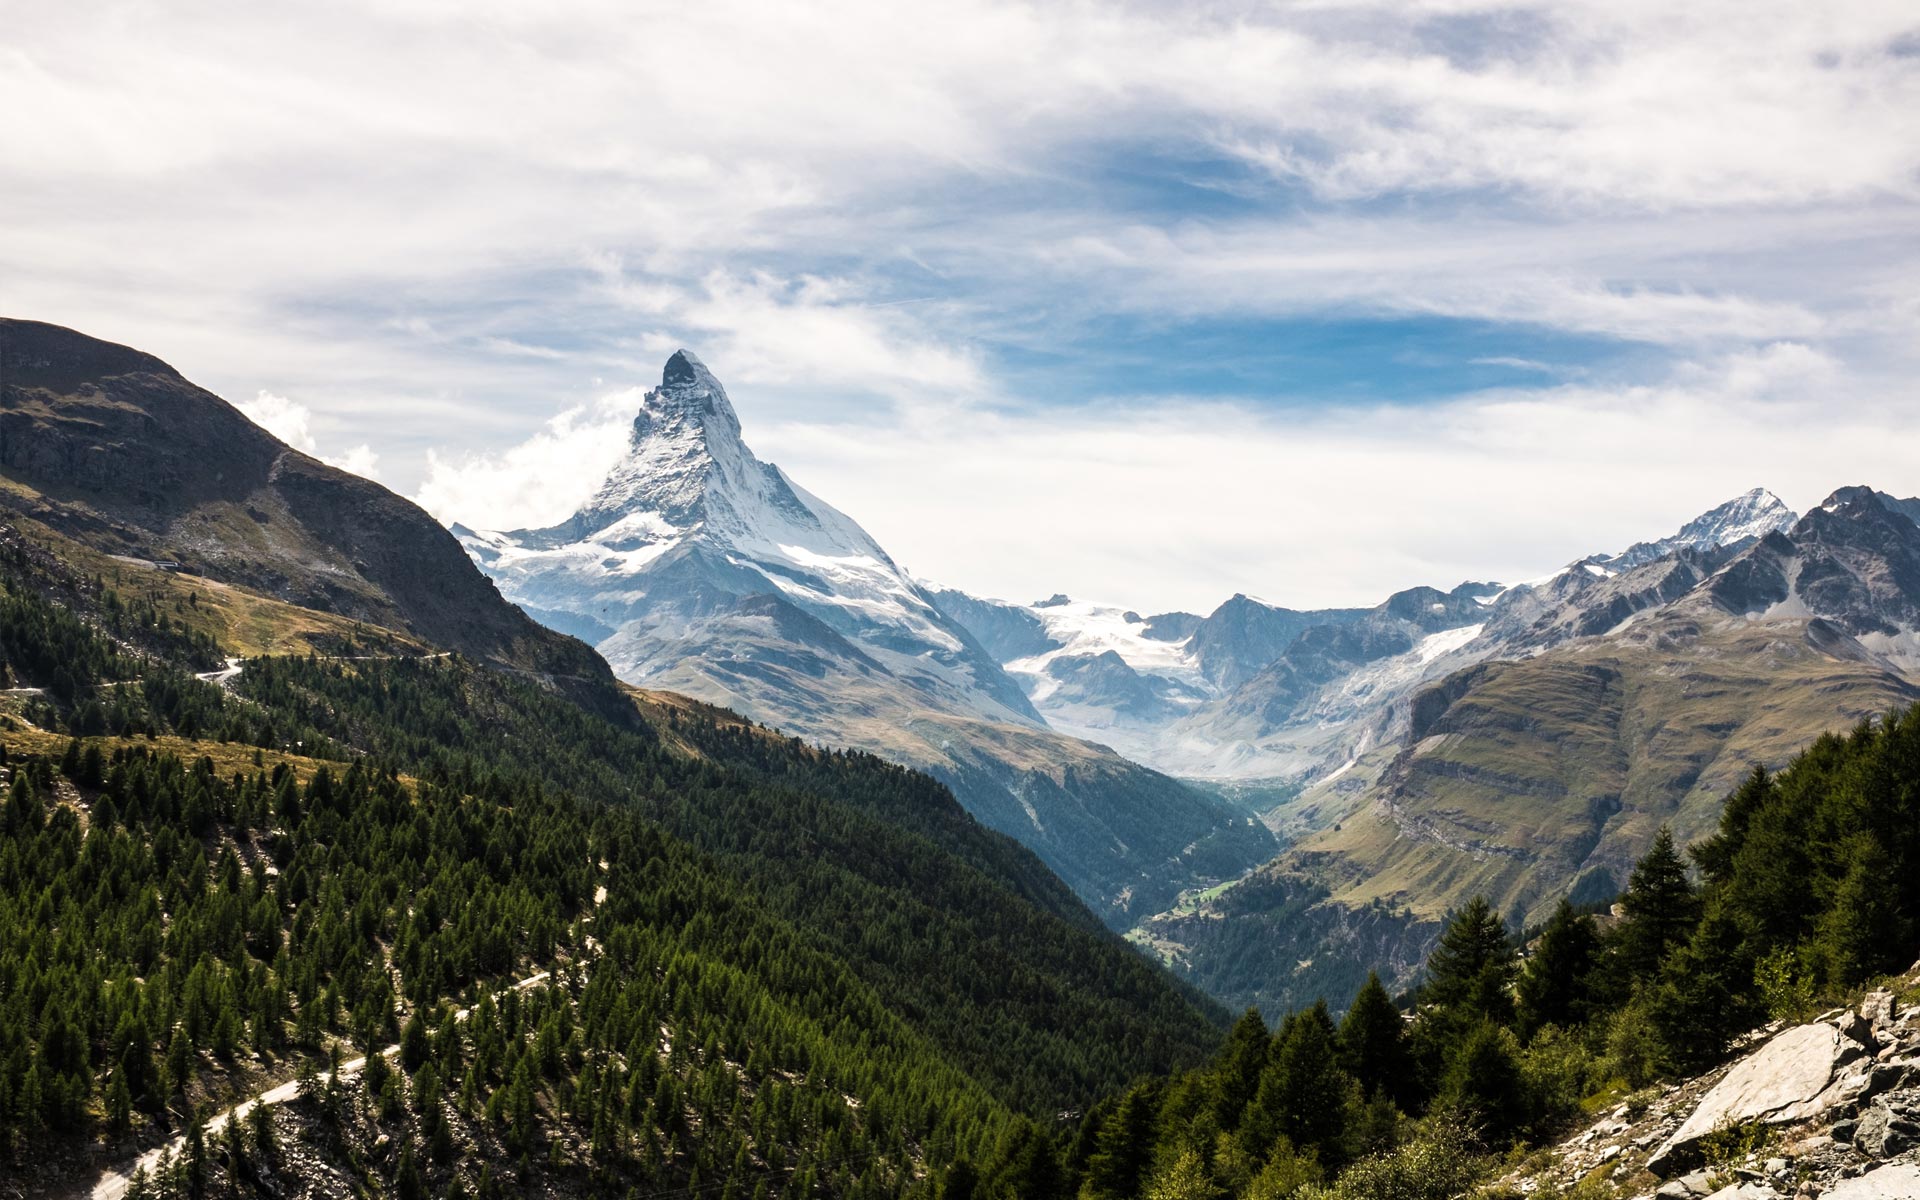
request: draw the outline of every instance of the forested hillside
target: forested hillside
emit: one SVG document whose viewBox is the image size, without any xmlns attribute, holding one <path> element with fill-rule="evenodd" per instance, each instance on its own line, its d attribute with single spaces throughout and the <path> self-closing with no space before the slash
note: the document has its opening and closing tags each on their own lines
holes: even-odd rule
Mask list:
<svg viewBox="0 0 1920 1200">
<path fill-rule="evenodd" d="M 300 656 L 249 658 L 222 672 L 233 598 L 216 607 L 191 579 L 126 564 L 88 575 L 85 549 L 23 518 L 0 555 L 0 649 L 17 690 L 6 701 L 7 802 L 0 809 L 0 1110 L 10 1174 L 47 1179 L 132 1163 L 135 1143 L 186 1134 L 157 1188 L 191 1194 L 290 1175 L 383 1194 L 684 1188 L 748 1195 L 898 1195 L 928 1188 L 937 1163 L 990 1157 L 997 1142 L 1125 1083 L 1197 1061 L 1218 1035 L 1208 1011 L 1111 936 L 1027 850 L 976 825 L 938 784 L 870 757 L 823 752 L 694 705 L 633 695 L 637 721 L 609 722 L 540 683 L 343 622 Z M 310 1075 L 304 1096 L 207 1139 L 196 1122 L 264 1088 Z M 333 1062 L 371 1052 L 366 1066 L 319 1080 Z"/>
<path fill-rule="evenodd" d="M 1718 831 L 1683 853 L 1664 829 L 1635 869 L 1614 917 L 1599 918 L 1564 902 L 1546 925 L 1515 939 L 1483 898 L 1452 915 L 1419 987 L 1396 1004 L 1376 978 L 1367 979 L 1338 1023 L 1323 1003 L 1291 1013 L 1273 1030 L 1249 1010 L 1206 1068 L 1140 1082 L 1107 1098 L 1072 1132 L 960 1173 L 965 1183 L 1024 1171 L 1026 1198 L 1197 1200 L 1207 1197 L 1438 1200 L 1470 1192 L 1510 1147 L 1542 1144 L 1585 1115 L 1636 1105 L 1722 1060 L 1739 1036 L 1769 1020 L 1801 1021 L 1913 963 L 1920 950 L 1920 706 L 1820 739 L 1776 775 L 1757 769 L 1728 797 Z M 1611 1180 L 1603 1171 L 1569 1192 L 1590 1200 L 1651 1191 L 1653 1180 Z M 1745 1129 L 1727 1136 L 1757 1146 L 1765 1135 Z"/>
</svg>

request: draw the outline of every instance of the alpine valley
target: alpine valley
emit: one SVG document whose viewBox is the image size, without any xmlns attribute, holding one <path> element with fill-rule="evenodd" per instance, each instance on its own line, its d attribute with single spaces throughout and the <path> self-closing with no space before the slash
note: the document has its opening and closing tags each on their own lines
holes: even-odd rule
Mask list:
<svg viewBox="0 0 1920 1200">
<path fill-rule="evenodd" d="M 1910 971 L 1920 909 L 1920 503 L 1856 485 L 1797 515 L 1764 490 L 1737 497 L 1662 539 L 1584 557 L 1544 580 L 1408 588 L 1371 607 L 1301 612 L 1236 595 L 1204 617 L 1054 597 L 1019 605 L 918 582 L 851 520 L 751 453 L 722 384 L 683 350 L 640 406 L 624 456 L 574 515 L 549 529 L 450 530 L 400 495 L 294 449 L 154 356 L 46 323 L 0 319 L 0 1194 L 121 1200 L 192 1197 L 729 1197 L 735 1200 L 1586 1200 L 1691 1196 L 1890 1196 L 1920 1177 L 1920 971 Z"/>
<path fill-rule="evenodd" d="M 636 416 L 627 453 L 578 513 L 550 529 L 453 532 L 505 595 L 538 620 L 589 640 L 625 682 L 687 694 L 815 741 L 864 749 L 939 777 L 980 821 L 1029 845 L 1108 921 L 1215 998 L 1275 1012 L 1352 993 L 1373 967 L 1391 984 L 1411 984 L 1450 911 L 1483 894 L 1517 927 L 1543 920 L 1562 897 L 1589 904 L 1613 897 L 1663 825 L 1684 841 L 1713 828 L 1725 793 L 1754 766 L 1780 767 L 1813 738 L 1920 698 L 1920 502 L 1849 486 L 1803 516 L 1760 487 L 1689 520 L 1671 535 L 1585 556 L 1545 579 L 1410 587 L 1369 608 L 1298 610 L 1237 594 L 1209 613 L 1155 612 L 1058 595 L 1023 605 L 916 581 L 854 522 L 748 451 L 724 388 L 690 352 L 678 352 Z"/>
</svg>

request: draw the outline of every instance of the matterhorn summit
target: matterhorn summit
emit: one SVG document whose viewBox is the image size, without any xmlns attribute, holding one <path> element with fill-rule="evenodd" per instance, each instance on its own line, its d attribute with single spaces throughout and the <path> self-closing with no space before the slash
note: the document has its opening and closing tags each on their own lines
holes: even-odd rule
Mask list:
<svg viewBox="0 0 1920 1200">
<path fill-rule="evenodd" d="M 661 653 L 666 638 L 680 651 L 699 623 L 754 614 L 760 623 L 778 622 L 784 640 L 817 624 L 814 641 L 829 633 L 841 658 L 851 654 L 923 691 L 938 708 L 1037 724 L 1038 720 L 1022 692 L 958 625 L 952 623 L 854 520 L 794 484 L 778 467 L 757 458 L 742 439 L 740 422 L 722 384 L 694 354 L 681 349 L 667 361 L 660 385 L 646 393 L 633 422 L 626 452 L 579 511 L 551 528 L 499 532 L 455 528 L 470 553 L 507 596 L 535 616 L 595 644 L 628 682 L 651 683 L 677 664 Z M 752 710 L 750 688 L 718 697 Z"/>
<path fill-rule="evenodd" d="M 1155 911 L 1196 882 L 1194 862 L 1246 868 L 1270 855 L 1274 842 L 1263 826 L 1228 804 L 1048 727 L 1013 676 L 858 524 L 752 453 L 724 386 L 692 352 L 674 353 L 635 414 L 625 452 L 577 512 L 553 527 L 504 531 L 453 528 L 468 553 L 507 597 L 543 623 L 592 643 L 622 680 L 724 705 L 756 721 L 826 744 L 864 749 L 934 774 L 982 821 L 1027 843 L 1108 920 L 1124 924 L 1131 910 Z"/>
</svg>

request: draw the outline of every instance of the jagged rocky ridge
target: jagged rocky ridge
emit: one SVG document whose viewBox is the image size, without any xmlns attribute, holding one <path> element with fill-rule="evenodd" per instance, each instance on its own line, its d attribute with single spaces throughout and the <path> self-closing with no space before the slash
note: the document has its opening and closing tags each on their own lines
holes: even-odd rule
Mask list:
<svg viewBox="0 0 1920 1200">
<path fill-rule="evenodd" d="M 1404 732 L 1408 698 L 1419 688 L 1477 662 L 1535 653 L 1562 640 L 1606 632 L 1641 609 L 1676 599 L 1733 554 L 1795 521 L 1796 515 L 1765 489 L 1755 489 L 1700 515 L 1666 538 L 1580 559 L 1547 579 L 1511 586 L 1467 582 L 1448 591 L 1416 586 L 1370 608 L 1295 610 L 1237 594 L 1206 616 L 1176 613 L 1147 618 L 1113 605 L 1076 601 L 1020 606 L 942 590 L 939 601 L 990 648 L 1055 727 L 1108 743 L 1144 763 L 1186 777 L 1270 781 L 1286 790 L 1312 784 Z"/>
</svg>

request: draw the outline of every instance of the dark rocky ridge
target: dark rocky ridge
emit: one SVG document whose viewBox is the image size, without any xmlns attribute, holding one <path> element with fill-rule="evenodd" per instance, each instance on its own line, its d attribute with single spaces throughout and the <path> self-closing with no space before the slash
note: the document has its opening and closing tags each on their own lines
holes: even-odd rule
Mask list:
<svg viewBox="0 0 1920 1200">
<path fill-rule="evenodd" d="M 381 486 L 295 451 L 154 356 L 39 321 L 0 320 L 0 468 L 14 485 L 4 500 L 32 517 L 110 553 L 178 563 L 183 570 L 297 603 L 410 633 L 422 640 L 506 667 L 549 676 L 608 699 L 614 686 L 609 669 L 586 645 L 543 628 L 507 602 L 473 566 L 454 537 L 417 506 Z"/>
</svg>

